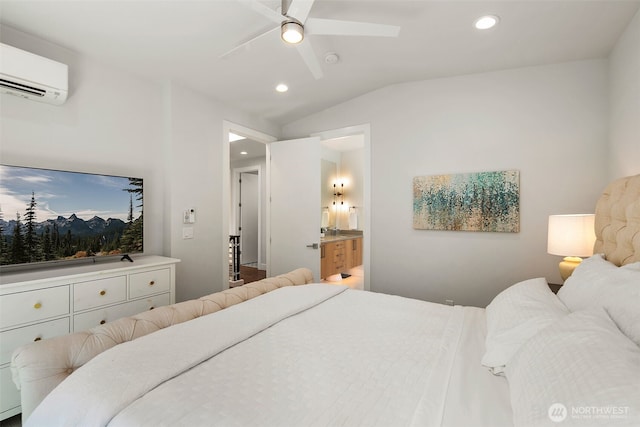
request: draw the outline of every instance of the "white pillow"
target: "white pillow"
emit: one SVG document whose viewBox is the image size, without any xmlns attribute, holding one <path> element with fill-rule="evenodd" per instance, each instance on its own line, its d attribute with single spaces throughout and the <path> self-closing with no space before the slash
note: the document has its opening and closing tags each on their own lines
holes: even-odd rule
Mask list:
<svg viewBox="0 0 640 427">
<path fill-rule="evenodd" d="M 509 386 L 515 426 L 587 426 L 591 425 L 606 426 L 640 426 L 640 348 L 622 334 L 602 309 L 579 311 L 564 317 L 529 340 L 514 356 L 505 370 Z"/>
<path fill-rule="evenodd" d="M 607 262 L 600 253 L 586 259 L 577 267 L 558 292 L 558 297 L 571 311 L 575 311 L 595 307 L 602 307 L 604 302 L 610 298 L 624 300 L 632 289 L 640 287 L 640 263 L 629 264 L 622 267 L 618 267 L 608 261 Z"/>
<path fill-rule="evenodd" d="M 615 287 L 608 297 L 605 298 L 604 307 L 611 318 L 622 332 L 640 347 L 640 263 L 632 263 L 620 268 L 628 275 L 636 278 L 625 286 Z"/>
<path fill-rule="evenodd" d="M 495 297 L 486 309 L 487 332 L 485 353 L 481 363 L 497 375 L 501 374 L 515 352 L 531 337 L 556 320 L 566 315 L 570 312 L 550 289 L 545 279 L 537 278 L 518 283 L 508 288 Z"/>
</svg>

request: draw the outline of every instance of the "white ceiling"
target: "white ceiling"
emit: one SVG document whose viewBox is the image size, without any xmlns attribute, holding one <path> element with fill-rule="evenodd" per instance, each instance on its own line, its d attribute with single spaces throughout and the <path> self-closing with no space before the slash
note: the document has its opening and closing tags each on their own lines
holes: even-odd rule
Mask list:
<svg viewBox="0 0 640 427">
<path fill-rule="evenodd" d="M 237 161 L 266 157 L 266 144 L 249 139 L 243 139 L 236 141 L 230 143 L 230 162 L 233 163 Z M 241 154 L 241 152 L 245 152 L 248 154 Z"/>
<path fill-rule="evenodd" d="M 265 157 L 266 155 L 266 145 L 263 143 L 246 138 L 241 140 L 235 141 L 230 143 L 230 160 L 232 164 L 237 161 Z M 360 134 L 344 137 L 322 140 L 321 144 L 328 149 L 340 152 L 344 152 L 364 148 L 364 136 Z M 240 154 L 243 152 L 247 154 Z"/>
<path fill-rule="evenodd" d="M 322 145 L 328 148 L 328 149 L 340 152 L 344 152 L 351 151 L 359 149 L 364 148 L 364 135 L 358 134 L 354 135 L 325 140 L 321 141 Z"/>
<path fill-rule="evenodd" d="M 278 32 L 258 40 L 248 49 L 224 59 L 218 58 L 240 41 L 272 25 L 264 17 L 243 6 L 237 0 L 109 1 L 82 0 L 14 1 L 0 0 L 0 23 L 44 39 L 118 68 L 161 81 L 169 79 L 203 92 L 222 102 L 282 125 L 378 88 L 402 82 L 568 61 L 606 57 L 640 5 L 640 1 L 516 0 L 480 1 L 317 0 L 310 13 L 310 17 L 372 22 L 402 26 L 398 39 L 309 35 L 323 68 L 324 78 L 315 81 L 295 50 L 281 43 Z M 501 16 L 500 26 L 485 32 L 476 31 L 472 25 L 478 16 L 489 13 Z M 342 58 L 338 64 L 327 65 L 321 60 L 326 52 L 335 52 Z M 285 81 L 291 89 L 285 94 L 275 93 L 274 86 Z M 276 10 L 280 1 L 267 0 L 265 4 Z"/>
</svg>

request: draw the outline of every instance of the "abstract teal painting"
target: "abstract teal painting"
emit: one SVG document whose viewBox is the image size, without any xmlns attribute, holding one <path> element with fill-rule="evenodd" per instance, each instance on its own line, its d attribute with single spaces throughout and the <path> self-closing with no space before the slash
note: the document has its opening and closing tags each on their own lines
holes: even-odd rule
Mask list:
<svg viewBox="0 0 640 427">
<path fill-rule="evenodd" d="M 502 232 L 519 233 L 520 217 L 519 203 L 520 195 L 519 170 L 502 171 L 414 177 L 413 182 L 413 229 L 464 231 Z"/>
</svg>

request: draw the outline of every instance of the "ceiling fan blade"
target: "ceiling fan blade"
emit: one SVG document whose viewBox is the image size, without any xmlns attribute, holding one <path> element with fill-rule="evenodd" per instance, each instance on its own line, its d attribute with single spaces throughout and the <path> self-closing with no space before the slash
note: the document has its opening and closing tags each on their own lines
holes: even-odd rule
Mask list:
<svg viewBox="0 0 640 427">
<path fill-rule="evenodd" d="M 251 43 L 279 29 L 281 27 L 276 27 L 265 30 L 261 30 L 260 32 L 254 34 L 240 42 L 240 43 L 230 50 L 219 56 L 220 59 L 225 59 L 231 56 L 236 53 L 238 53 L 243 49 L 247 47 Z"/>
<path fill-rule="evenodd" d="M 285 19 L 285 17 L 279 13 L 271 9 L 265 5 L 261 3 L 256 0 L 236 0 L 242 4 L 246 7 L 262 15 L 275 23 L 281 24 Z"/>
<path fill-rule="evenodd" d="M 299 53 L 316 80 L 321 79 L 323 75 L 320 64 L 310 43 L 308 39 L 306 39 L 301 43 L 295 46 Z"/>
<path fill-rule="evenodd" d="M 315 18 L 309 18 L 304 26 L 305 30 L 305 34 L 322 35 L 366 36 L 391 37 L 396 37 L 399 35 L 400 27 L 391 25 L 368 23 Z"/>
<path fill-rule="evenodd" d="M 299 22 L 304 24 L 307 19 L 315 0 L 292 0 L 286 12 L 286 16 L 292 17 L 298 20 Z"/>
</svg>

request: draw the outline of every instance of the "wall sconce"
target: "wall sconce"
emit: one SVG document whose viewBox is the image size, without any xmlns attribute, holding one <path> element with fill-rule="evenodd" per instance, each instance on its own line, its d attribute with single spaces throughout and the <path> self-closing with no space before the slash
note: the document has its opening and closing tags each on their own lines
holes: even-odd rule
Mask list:
<svg viewBox="0 0 640 427">
<path fill-rule="evenodd" d="M 333 198 L 334 196 L 333 205 L 335 206 L 337 205 L 336 201 L 340 200 L 340 205 L 344 205 L 344 183 L 341 183 L 339 188 L 334 182 L 333 187 Z"/>
<path fill-rule="evenodd" d="M 594 221 L 595 215 L 591 214 L 574 214 L 572 215 L 550 215 L 548 225 L 548 243 L 547 252 L 550 254 L 564 256 L 565 258 L 560 262 L 559 267 L 562 279 L 565 280 L 571 275 L 573 271 L 582 261 L 580 257 L 592 255 L 595 241 Z"/>
</svg>

